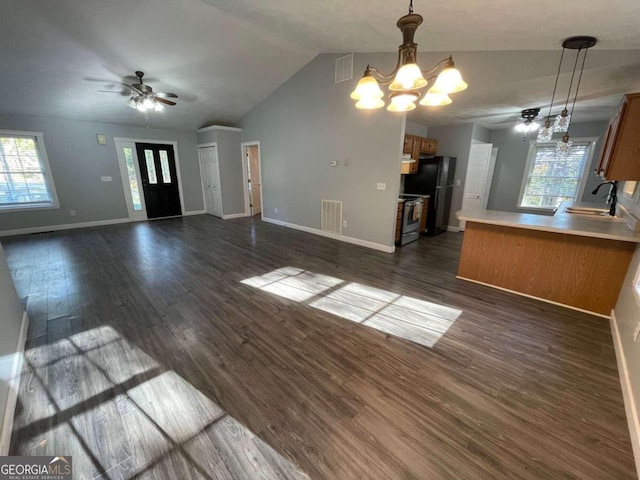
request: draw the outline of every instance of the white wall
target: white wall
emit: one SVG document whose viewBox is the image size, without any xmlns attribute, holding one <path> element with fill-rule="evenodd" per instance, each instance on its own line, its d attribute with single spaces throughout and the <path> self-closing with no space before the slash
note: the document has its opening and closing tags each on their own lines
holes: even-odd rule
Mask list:
<svg viewBox="0 0 640 480">
<path fill-rule="evenodd" d="M 0 244 L 0 428 L 4 423 L 5 410 L 11 391 L 10 381 L 13 381 L 12 374 L 18 346 L 19 336 L 23 314 L 23 308 L 18 296 L 7 264 L 2 246 Z M 6 449 L 9 445 L 0 445 L 0 455 L 7 455 Z"/>
<path fill-rule="evenodd" d="M 0 230 L 7 230 L 126 218 L 128 215 L 113 136 L 143 139 L 177 141 L 184 202 L 183 208 L 186 212 L 204 209 L 196 144 L 196 133 L 141 128 L 114 124 L 18 115 L 0 114 L 0 129 L 42 132 L 60 204 L 60 209 L 14 212 L 0 212 Z M 96 134 L 106 134 L 107 145 L 97 145 Z M 101 182 L 100 176 L 112 176 L 112 182 Z M 75 210 L 78 216 L 70 217 L 70 210 Z"/>
<path fill-rule="evenodd" d="M 628 371 L 628 386 L 631 390 L 631 395 L 625 400 L 630 402 L 627 405 L 627 415 L 632 414 L 632 409 L 640 413 L 640 342 L 634 342 L 633 337 L 634 331 L 640 321 L 640 295 L 636 294 L 634 283 L 636 276 L 640 270 L 640 246 L 636 251 L 624 282 L 615 309 L 616 326 L 620 336 L 620 342 L 617 353 L 622 355 Z M 627 198 L 620 192 L 620 203 L 624 204 L 634 215 L 640 217 L 640 187 L 638 187 L 633 198 Z M 636 467 L 640 472 L 640 446 L 638 442 L 639 431 L 635 431 L 631 428 L 632 442 L 636 459 Z M 624 185 L 623 183 L 618 191 L 622 192 Z M 625 372 L 620 369 L 620 374 L 624 377 Z M 637 418 L 632 419 L 637 422 Z"/>
<path fill-rule="evenodd" d="M 349 96 L 368 62 L 386 70 L 392 70 L 396 58 L 395 54 L 354 54 L 354 80 L 335 84 L 334 73 L 335 59 L 341 55 L 319 55 L 240 121 L 243 141 L 261 141 L 263 216 L 280 221 L 317 229 L 321 226 L 321 199 L 343 200 L 343 218 L 349 222 L 342 235 L 390 247 L 394 244 L 394 228 L 400 179 L 400 160 L 406 115 L 388 112 L 384 109 L 372 111 L 357 110 Z M 377 182 L 386 183 L 386 190 L 382 191 L 376 189 Z M 338 161 L 338 167 L 329 167 L 332 160 Z"/>
</svg>

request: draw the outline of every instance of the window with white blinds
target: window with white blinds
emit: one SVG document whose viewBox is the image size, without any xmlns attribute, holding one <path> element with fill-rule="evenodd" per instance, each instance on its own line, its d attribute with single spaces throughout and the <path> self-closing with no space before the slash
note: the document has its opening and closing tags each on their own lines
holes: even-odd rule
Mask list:
<svg viewBox="0 0 640 480">
<path fill-rule="evenodd" d="M 0 211 L 29 208 L 49 208 L 58 206 L 57 199 L 45 152 L 42 134 L 31 134 L 24 132 L 0 132 Z"/>
<path fill-rule="evenodd" d="M 593 141 L 574 141 L 568 156 L 564 156 L 556 154 L 556 144 L 532 144 L 530 150 L 520 196 L 520 207 L 551 209 L 557 208 L 564 201 L 575 201 L 582 190 L 586 168 L 591 159 L 591 151 L 593 147 Z"/>
</svg>

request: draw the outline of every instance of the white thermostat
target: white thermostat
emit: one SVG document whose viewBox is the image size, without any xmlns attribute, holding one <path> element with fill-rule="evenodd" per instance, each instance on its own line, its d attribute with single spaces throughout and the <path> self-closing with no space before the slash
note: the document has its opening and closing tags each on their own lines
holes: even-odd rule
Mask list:
<svg viewBox="0 0 640 480">
<path fill-rule="evenodd" d="M 103 134 L 98 134 L 96 135 L 97 139 L 97 143 L 100 145 L 105 145 L 107 144 L 107 140 L 105 135 Z"/>
</svg>

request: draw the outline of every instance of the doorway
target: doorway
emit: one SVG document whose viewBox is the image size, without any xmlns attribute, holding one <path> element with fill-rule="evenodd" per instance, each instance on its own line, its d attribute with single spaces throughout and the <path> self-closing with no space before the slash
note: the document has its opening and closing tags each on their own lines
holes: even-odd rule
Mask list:
<svg viewBox="0 0 640 480">
<path fill-rule="evenodd" d="M 246 188 L 245 197 L 248 202 L 248 208 L 251 217 L 262 213 L 261 171 L 260 158 L 260 151 L 258 143 L 245 143 L 243 146 L 243 156 L 245 165 L 246 179 Z"/>
<path fill-rule="evenodd" d="M 177 141 L 161 141 L 118 137 L 114 137 L 114 141 L 122 180 L 129 219 L 136 221 L 182 215 L 182 210 L 184 203 L 177 147 Z M 145 150 L 150 150 L 150 154 L 145 154 Z M 145 155 L 149 158 L 148 165 Z"/>
<path fill-rule="evenodd" d="M 492 181 L 498 149 L 489 143 L 475 143 L 471 145 L 465 181 L 462 205 L 462 209 L 486 209 Z M 464 230 L 466 222 L 461 220 L 459 223 L 460 232 Z"/>
<path fill-rule="evenodd" d="M 217 149 L 217 145 L 211 145 L 198 148 L 202 181 L 203 193 L 206 213 L 212 215 L 222 218 L 223 214 L 220 186 L 220 180 Z"/>
<path fill-rule="evenodd" d="M 136 143 L 136 147 L 142 184 L 148 219 L 181 215 L 181 206 L 174 153 L 172 145 Z"/>
</svg>

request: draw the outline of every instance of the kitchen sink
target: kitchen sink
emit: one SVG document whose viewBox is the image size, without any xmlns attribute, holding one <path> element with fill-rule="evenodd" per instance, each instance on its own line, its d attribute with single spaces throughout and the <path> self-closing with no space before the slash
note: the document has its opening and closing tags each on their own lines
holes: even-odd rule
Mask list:
<svg viewBox="0 0 640 480">
<path fill-rule="evenodd" d="M 622 221 L 622 219 L 617 216 L 613 217 L 609 215 L 609 208 L 583 207 L 566 207 L 563 211 L 563 213 L 574 215 L 582 216 L 591 218 L 612 221 Z"/>
</svg>

